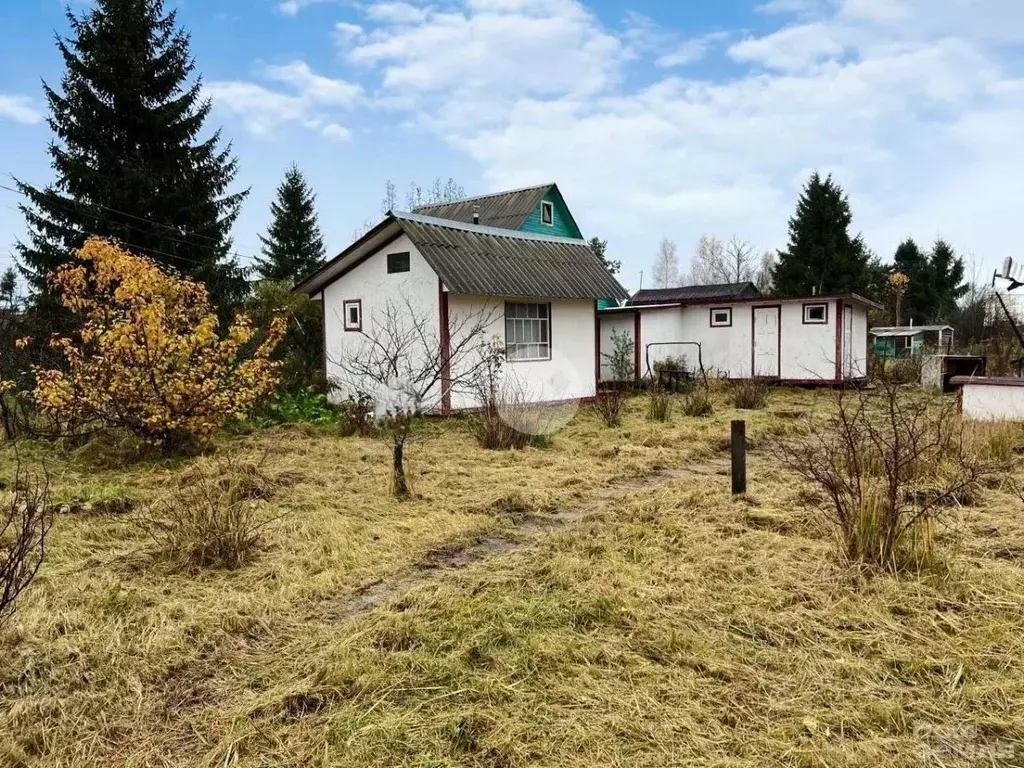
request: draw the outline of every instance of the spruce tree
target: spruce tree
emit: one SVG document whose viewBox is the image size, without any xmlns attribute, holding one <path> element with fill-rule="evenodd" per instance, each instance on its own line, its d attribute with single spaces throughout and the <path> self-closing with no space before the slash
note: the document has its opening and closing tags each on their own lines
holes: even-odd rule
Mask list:
<svg viewBox="0 0 1024 768">
<path fill-rule="evenodd" d="M 897 247 L 894 256 L 894 268 L 906 275 L 909 281 L 903 301 L 901 315 L 908 324 L 911 320 L 918 324 L 930 322 L 935 314 L 937 303 L 932 268 L 927 254 L 921 251 L 914 240 L 909 237 Z"/>
<path fill-rule="evenodd" d="M 215 299 L 223 304 L 241 301 L 246 289 L 244 274 L 230 255 L 229 232 L 247 192 L 228 192 L 238 167 L 229 145 L 222 149 L 218 130 L 204 139 L 200 137 L 212 105 L 201 97 L 201 81 L 192 78 L 194 67 L 187 34 L 176 26 L 175 11 L 164 13 L 162 0 L 99 0 L 80 17 L 67 10 L 72 36 L 56 40 L 66 68 L 59 92 L 44 84 L 54 138 L 48 150 L 57 180 L 42 190 L 20 180 L 16 184 L 29 201 L 21 206 L 30 233 L 19 248 L 37 311 L 55 321 L 59 315 L 56 300 L 48 291 L 47 274 L 69 260 L 90 234 L 115 238 L 131 250 L 207 283 Z"/>
<path fill-rule="evenodd" d="M 277 189 L 277 198 L 271 205 L 272 221 L 266 237 L 260 236 L 263 247 L 262 252 L 265 258 L 257 260 L 257 270 L 262 279 L 294 283 L 318 269 L 324 263 L 325 249 L 315 210 L 315 197 L 299 169 L 293 164 L 286 173 L 284 180 Z"/>
<path fill-rule="evenodd" d="M 931 254 L 930 263 L 933 291 L 936 298 L 935 310 L 930 321 L 934 323 L 950 323 L 957 317 L 959 300 L 966 294 L 969 288 L 965 281 L 965 266 L 962 258 L 958 256 L 950 244 L 940 238 L 936 241 Z"/>
<path fill-rule="evenodd" d="M 829 176 L 823 180 L 816 171 L 808 181 L 798 201 L 795 215 L 789 220 L 789 244 L 785 251 L 780 250 L 778 262 L 773 271 L 774 291 L 781 296 L 790 296 L 849 291 L 868 292 L 868 265 L 870 254 L 859 236 L 853 238 L 848 232 L 852 217 L 848 200 L 840 187 Z"/>
<path fill-rule="evenodd" d="M 594 237 L 589 240 L 588 244 L 590 248 L 601 261 L 610 274 L 617 275 L 621 268 L 621 260 L 610 260 L 606 255 L 607 245 L 607 240 L 603 240 L 597 237 Z"/>
</svg>

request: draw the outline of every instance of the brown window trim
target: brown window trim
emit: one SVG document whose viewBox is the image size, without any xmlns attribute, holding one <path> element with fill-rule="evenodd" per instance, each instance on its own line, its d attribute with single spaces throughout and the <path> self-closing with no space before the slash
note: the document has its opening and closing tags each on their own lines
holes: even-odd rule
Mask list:
<svg viewBox="0 0 1024 768">
<path fill-rule="evenodd" d="M 802 324 L 807 325 L 829 325 L 829 304 L 826 302 L 807 302 L 802 304 Z M 819 307 L 819 306 L 824 308 L 824 320 L 807 320 L 807 310 L 811 307 Z"/>
<path fill-rule="evenodd" d="M 714 328 L 721 328 L 732 327 L 733 315 L 733 307 L 713 307 L 709 309 L 709 327 Z M 714 322 L 714 316 L 715 312 L 723 312 L 723 311 L 728 313 L 729 319 L 728 323 L 723 324 Z"/>
<path fill-rule="evenodd" d="M 362 310 L 361 299 L 354 299 L 352 300 L 343 300 L 343 319 L 343 330 L 346 332 L 362 332 L 362 321 L 363 315 Z M 359 313 L 359 322 L 357 327 L 349 327 L 348 310 L 351 305 L 357 305 Z"/>
<path fill-rule="evenodd" d="M 550 302 L 513 301 L 505 300 L 506 310 L 508 304 L 534 304 L 547 306 L 548 338 L 547 344 L 548 348 L 548 353 L 546 357 L 520 360 L 509 358 L 507 354 L 508 343 L 507 336 L 505 340 L 505 363 L 514 365 L 519 364 L 526 364 L 542 362 L 551 362 L 553 353 L 553 335 L 552 306 Z"/>
</svg>

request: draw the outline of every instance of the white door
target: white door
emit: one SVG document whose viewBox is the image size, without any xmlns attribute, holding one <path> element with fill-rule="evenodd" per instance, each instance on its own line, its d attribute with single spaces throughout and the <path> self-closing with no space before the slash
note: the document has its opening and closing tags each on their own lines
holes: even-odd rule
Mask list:
<svg viewBox="0 0 1024 768">
<path fill-rule="evenodd" d="M 753 312 L 753 345 L 752 364 L 754 376 L 775 377 L 780 377 L 780 323 L 781 307 L 777 306 L 770 307 L 754 307 Z"/>
<path fill-rule="evenodd" d="M 858 374 L 854 369 L 855 364 L 854 360 L 853 333 L 853 307 L 848 305 L 843 307 L 843 348 L 842 352 L 843 366 L 842 372 L 844 378 L 850 378 Z"/>
</svg>

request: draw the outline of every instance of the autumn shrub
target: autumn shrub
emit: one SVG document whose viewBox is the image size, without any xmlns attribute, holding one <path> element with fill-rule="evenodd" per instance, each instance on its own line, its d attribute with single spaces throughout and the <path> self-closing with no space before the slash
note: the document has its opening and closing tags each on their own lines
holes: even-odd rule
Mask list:
<svg viewBox="0 0 1024 768">
<path fill-rule="evenodd" d="M 263 474 L 258 466 L 228 457 L 192 467 L 162 496 L 135 517 L 136 522 L 156 543 L 160 553 L 180 567 L 193 570 L 207 565 L 233 569 L 241 566 L 260 549 L 265 527 L 273 520 L 265 514 L 262 504 L 273 492 L 274 486 Z"/>
<path fill-rule="evenodd" d="M 47 535 L 52 525 L 52 508 L 50 503 L 49 482 L 45 475 L 37 476 L 23 470 L 19 461 L 16 469 L 14 484 L 9 502 L 0 512 L 0 628 L 9 619 L 15 608 L 15 600 L 33 581 L 44 559 Z"/>
<path fill-rule="evenodd" d="M 769 386 L 767 381 L 762 378 L 755 377 L 741 380 L 732 384 L 730 394 L 730 400 L 737 409 L 756 410 L 764 409 L 767 405 L 769 396 Z"/>
<path fill-rule="evenodd" d="M 652 387 L 648 395 L 648 416 L 649 420 L 659 422 L 667 422 L 671 416 L 671 408 L 672 402 L 671 395 L 665 390 L 658 387 Z"/>
<path fill-rule="evenodd" d="M 225 419 L 246 417 L 257 402 L 275 388 L 280 364 L 270 358 L 286 327 L 280 318 L 271 319 L 264 341 L 250 354 L 245 353 L 255 334 L 247 315 L 239 314 L 221 336 L 217 318 L 204 285 L 163 270 L 152 260 L 132 254 L 111 241 L 92 238 L 78 253 L 75 261 L 63 266 L 50 276 L 50 283 L 80 325 L 74 336 L 53 338 L 49 344 L 65 357 L 62 368 L 36 368 L 35 402 L 40 411 L 55 418 L 71 434 L 97 428 L 122 428 L 170 451 L 183 444 L 206 442 Z"/>
<path fill-rule="evenodd" d="M 618 390 L 608 390 L 610 391 L 598 392 L 595 402 L 595 407 L 605 424 L 610 427 L 614 427 L 620 425 L 622 412 L 625 400 L 623 393 Z"/>
</svg>

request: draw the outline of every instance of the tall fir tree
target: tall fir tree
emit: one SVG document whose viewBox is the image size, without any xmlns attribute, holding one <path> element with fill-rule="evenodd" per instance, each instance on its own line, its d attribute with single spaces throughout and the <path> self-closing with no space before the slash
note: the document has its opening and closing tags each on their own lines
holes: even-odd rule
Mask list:
<svg viewBox="0 0 1024 768">
<path fill-rule="evenodd" d="M 189 36 L 176 26 L 176 13 L 163 11 L 163 0 L 99 0 L 80 17 L 66 11 L 72 36 L 56 40 L 66 68 L 59 92 L 43 84 L 50 111 L 48 123 L 55 136 L 48 149 L 56 181 L 42 190 L 18 179 L 17 185 L 29 202 L 21 206 L 29 232 L 28 241 L 18 246 L 37 311 L 56 320 L 60 313 L 55 297 L 48 291 L 47 274 L 69 260 L 90 234 L 118 239 L 131 250 L 206 283 L 221 306 L 241 302 L 247 289 L 243 271 L 230 255 L 230 229 L 248 192 L 228 192 L 238 169 L 230 144 L 222 149 L 219 130 L 200 138 L 212 105 L 201 97 L 201 81 L 194 79 Z"/>
<path fill-rule="evenodd" d="M 937 306 L 932 267 L 928 255 L 922 252 L 914 240 L 909 237 L 896 248 L 893 260 L 895 270 L 906 275 L 909 281 L 903 298 L 900 323 L 928 323 L 933 319 Z"/>
<path fill-rule="evenodd" d="M 842 190 L 829 176 L 823 179 L 816 171 L 808 181 L 798 201 L 795 215 L 789 220 L 789 243 L 787 249 L 779 252 L 779 258 L 772 275 L 775 294 L 782 296 L 807 295 L 814 293 L 843 292 L 847 291 L 866 292 L 869 287 L 868 267 L 870 254 L 859 236 L 853 238 L 848 232 L 852 219 L 849 202 Z"/>
<path fill-rule="evenodd" d="M 298 167 L 293 164 L 286 173 L 283 181 L 277 189 L 277 198 L 271 205 L 272 220 L 266 237 L 261 236 L 263 258 L 257 260 L 257 271 L 262 278 L 268 280 L 294 282 L 312 273 L 324 264 L 325 248 L 322 234 L 318 225 L 315 207 L 315 196 Z"/>
<path fill-rule="evenodd" d="M 613 260 L 608 258 L 606 254 L 607 246 L 607 240 L 603 240 L 597 237 L 593 237 L 587 242 L 590 248 L 601 261 L 610 274 L 617 275 L 621 268 L 621 260 Z"/>
<path fill-rule="evenodd" d="M 965 267 L 962 257 L 958 256 L 950 244 L 940 238 L 934 244 L 930 258 L 930 263 L 933 291 L 936 298 L 936 306 L 931 322 L 950 323 L 957 317 L 959 300 L 967 293 L 969 287 L 965 281 Z"/>
</svg>

